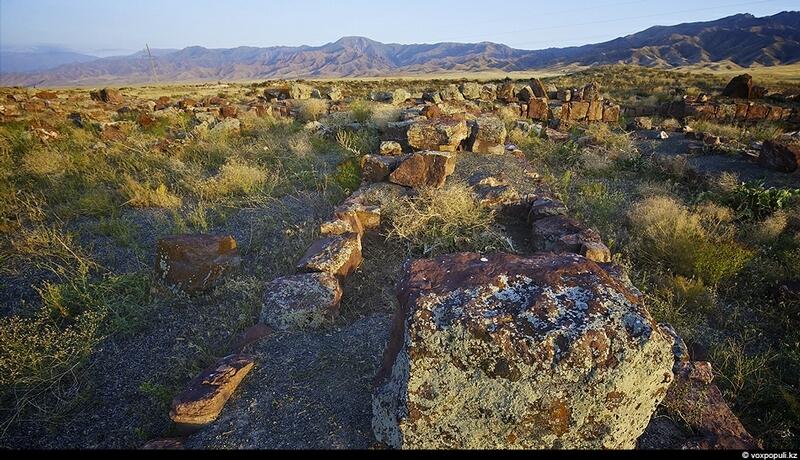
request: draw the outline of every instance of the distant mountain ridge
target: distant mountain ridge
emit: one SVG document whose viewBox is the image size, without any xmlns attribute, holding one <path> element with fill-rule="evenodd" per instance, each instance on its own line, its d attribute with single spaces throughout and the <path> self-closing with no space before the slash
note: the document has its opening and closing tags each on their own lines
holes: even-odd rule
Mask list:
<svg viewBox="0 0 800 460">
<path fill-rule="evenodd" d="M 153 60 L 159 82 L 180 81 L 235 80 L 279 78 L 351 77 L 495 70 L 500 71 L 518 71 L 570 65 L 584 66 L 623 63 L 664 68 L 720 62 L 727 62 L 744 67 L 755 65 L 768 66 L 800 62 L 800 12 L 793 11 L 760 18 L 747 14 L 739 14 L 713 21 L 653 27 L 637 33 L 602 43 L 566 48 L 553 48 L 535 51 L 515 49 L 496 43 L 385 44 L 362 37 L 348 37 L 320 46 L 239 47 L 228 49 L 209 49 L 198 46 L 157 53 Z M 29 85 L 41 82 L 46 86 L 149 83 L 153 81 L 151 62 L 144 52 L 129 56 L 113 57 L 63 65 L 49 70 L 0 75 L 0 85 Z"/>
</svg>

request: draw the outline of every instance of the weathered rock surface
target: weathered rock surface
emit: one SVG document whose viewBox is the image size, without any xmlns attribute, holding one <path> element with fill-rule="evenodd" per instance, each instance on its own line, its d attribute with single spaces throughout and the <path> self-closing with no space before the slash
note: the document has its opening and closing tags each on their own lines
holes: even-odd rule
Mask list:
<svg viewBox="0 0 800 460">
<path fill-rule="evenodd" d="M 312 244 L 298 263 L 297 268 L 304 271 L 312 271 L 328 273 L 342 277 L 348 276 L 359 267 L 362 261 L 361 244 L 361 239 L 358 233 L 349 233 L 338 235 L 332 235 L 319 240 Z"/>
<path fill-rule="evenodd" d="M 503 154 L 505 151 L 505 140 L 507 135 L 507 131 L 504 122 L 497 117 L 489 116 L 483 116 L 476 119 L 473 126 L 470 141 L 471 146 L 470 150 L 475 153 L 496 154 Z"/>
<path fill-rule="evenodd" d="M 675 381 L 670 387 L 663 404 L 669 412 L 678 416 L 688 424 L 697 436 L 684 443 L 683 448 L 696 449 L 760 449 L 757 441 L 748 433 L 734 413 L 730 410 L 717 386 L 712 383 L 713 375 L 710 363 L 694 361 L 695 362 L 679 362 L 675 364 Z"/>
<path fill-rule="evenodd" d="M 579 255 L 538 254 L 527 258 L 506 254 L 463 253 L 413 261 L 398 288 L 399 308 L 393 320 L 391 336 L 373 395 L 373 429 L 378 440 L 396 448 L 632 448 L 672 381 L 672 338 L 659 329 L 642 304 L 640 293 L 626 281 Z"/>
<path fill-rule="evenodd" d="M 215 420 L 219 415 L 227 401 L 253 366 L 253 359 L 246 355 L 233 354 L 222 358 L 218 363 L 202 372 L 190 382 L 188 388 L 173 399 L 170 417 L 173 421 L 180 424 L 198 426 L 207 424 Z"/>
<path fill-rule="evenodd" d="M 483 173 L 478 173 L 471 176 L 467 179 L 467 183 L 472 189 L 479 203 L 484 206 L 491 207 L 498 207 L 518 203 L 520 200 L 520 195 L 509 183 L 501 178 L 496 177 Z"/>
<path fill-rule="evenodd" d="M 407 133 L 408 143 L 417 150 L 455 151 L 464 140 L 469 136 L 470 132 L 465 121 L 452 119 L 439 118 L 416 122 L 410 126 Z"/>
<path fill-rule="evenodd" d="M 368 154 L 361 157 L 362 179 L 371 182 L 378 182 L 384 180 L 396 167 L 402 160 L 402 158 L 397 156 L 375 155 Z"/>
<path fill-rule="evenodd" d="M 465 82 L 458 86 L 464 98 L 468 100 L 475 100 L 481 98 L 481 88 L 479 84 L 475 82 Z"/>
<path fill-rule="evenodd" d="M 751 91 L 753 87 L 752 78 L 749 74 L 743 74 L 733 78 L 726 86 L 722 93 L 722 96 L 727 97 L 746 99 L 749 99 L 751 95 Z"/>
<path fill-rule="evenodd" d="M 288 89 L 288 96 L 292 99 L 303 100 L 311 98 L 313 88 L 311 86 L 301 83 L 293 82 Z"/>
<path fill-rule="evenodd" d="M 333 274 L 320 272 L 285 276 L 271 281 L 265 286 L 260 321 L 280 330 L 316 328 L 328 323 L 337 315 L 342 294 L 342 290 L 338 279 Z"/>
<path fill-rule="evenodd" d="M 402 146 L 398 142 L 394 141 L 383 141 L 380 145 L 380 155 L 398 155 L 402 154 Z"/>
<path fill-rule="evenodd" d="M 563 215 L 548 216 L 534 221 L 532 225 L 532 242 L 536 250 L 543 251 L 566 252 L 580 253 L 583 243 L 602 243 L 599 233 L 592 229 L 586 227 L 574 219 Z"/>
<path fill-rule="evenodd" d="M 793 142 L 776 140 L 766 140 L 763 144 L 758 160 L 762 166 L 785 172 L 796 172 L 800 167 L 800 141 Z"/>
<path fill-rule="evenodd" d="M 530 88 L 532 91 L 534 97 L 548 99 L 548 93 L 547 89 L 543 83 L 537 78 L 531 78 Z"/>
<path fill-rule="evenodd" d="M 119 90 L 109 88 L 105 88 L 98 91 L 91 91 L 90 94 L 91 99 L 111 104 L 120 104 L 124 103 L 124 97 Z"/>
<path fill-rule="evenodd" d="M 201 235 L 183 235 L 171 236 L 160 239 L 157 244 L 155 271 L 157 279 L 174 292 L 180 292 L 191 294 L 202 292 L 214 286 L 220 281 L 224 274 L 234 268 L 239 266 L 240 262 L 236 241 L 230 236 Z"/>
<path fill-rule="evenodd" d="M 401 163 L 389 177 L 390 182 L 397 184 L 415 188 L 422 187 L 439 187 L 443 186 L 448 176 L 453 173 L 455 166 L 455 158 L 453 154 L 446 152 L 426 151 L 413 154 Z"/>
<path fill-rule="evenodd" d="M 546 98 L 535 97 L 529 100 L 528 104 L 528 108 L 527 117 L 531 119 L 540 121 L 544 121 L 548 120 L 549 116 L 549 106 Z"/>
</svg>

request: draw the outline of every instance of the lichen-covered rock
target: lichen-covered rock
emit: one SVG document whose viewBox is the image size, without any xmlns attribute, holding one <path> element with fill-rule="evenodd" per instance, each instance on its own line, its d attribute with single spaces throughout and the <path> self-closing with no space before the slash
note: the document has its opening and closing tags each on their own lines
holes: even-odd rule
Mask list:
<svg viewBox="0 0 800 460">
<path fill-rule="evenodd" d="M 170 417 L 175 423 L 193 426 L 202 426 L 215 420 L 223 409 L 224 405 L 253 366 L 253 359 L 247 355 L 234 354 L 223 358 L 213 366 L 203 371 L 194 379 L 189 384 L 188 388 L 173 399 Z"/>
<path fill-rule="evenodd" d="M 289 86 L 288 90 L 288 94 L 289 98 L 299 100 L 311 99 L 313 89 L 311 86 L 301 83 L 294 82 Z"/>
<path fill-rule="evenodd" d="M 376 379 L 373 397 L 373 430 L 378 440 L 397 448 L 633 448 L 672 379 L 672 339 L 657 327 L 642 304 L 641 294 L 624 279 L 578 255 L 541 253 L 528 258 L 512 255 L 463 253 L 413 261 L 398 288 L 399 308 L 394 317 L 390 341 Z"/>
<path fill-rule="evenodd" d="M 441 97 L 442 101 L 460 101 L 464 100 L 464 96 L 459 89 L 455 84 L 449 84 L 439 92 Z"/>
<path fill-rule="evenodd" d="M 234 268 L 240 265 L 236 240 L 230 236 L 199 235 L 179 235 L 162 238 L 157 243 L 155 270 L 156 278 L 172 291 L 190 294 L 202 292 L 212 287 L 220 281 L 224 274 Z"/>
<path fill-rule="evenodd" d="M 408 143 L 417 150 L 455 151 L 464 140 L 469 136 L 470 132 L 466 123 L 464 120 L 439 118 L 416 122 L 409 127 L 407 134 Z"/>
<path fill-rule="evenodd" d="M 331 235 L 325 238 L 318 240 L 311 245 L 298 263 L 297 268 L 304 271 L 312 271 L 328 273 L 342 277 L 346 277 L 358 268 L 362 262 L 361 243 L 360 235 L 356 233 L 347 233 L 339 235 Z"/>
<path fill-rule="evenodd" d="M 506 81 L 497 87 L 496 95 L 496 99 L 505 102 L 513 102 L 516 97 L 516 87 L 514 83 L 510 81 Z"/>
<path fill-rule="evenodd" d="M 600 92 L 600 85 L 597 81 L 592 81 L 584 86 L 583 91 L 583 100 L 589 102 L 593 101 L 597 101 L 601 99 Z"/>
<path fill-rule="evenodd" d="M 608 105 L 604 105 L 602 115 L 602 121 L 608 123 L 615 123 L 619 120 L 620 110 L 620 106 L 615 104 Z"/>
<path fill-rule="evenodd" d="M 330 322 L 338 313 L 342 292 L 339 280 L 333 274 L 317 272 L 286 276 L 278 278 L 265 285 L 260 322 L 282 330 L 295 329 L 318 328 Z"/>
<path fill-rule="evenodd" d="M 479 84 L 475 82 L 465 82 L 458 86 L 464 98 L 468 100 L 475 100 L 481 98 L 481 88 Z"/>
<path fill-rule="evenodd" d="M 325 235 L 340 235 L 348 233 L 356 233 L 363 236 L 364 229 L 358 217 L 354 211 L 350 213 L 343 213 L 341 217 L 334 216 L 334 217 L 320 224 L 320 234 Z"/>
<path fill-rule="evenodd" d="M 382 141 L 380 145 L 380 155 L 398 155 L 402 154 L 402 146 L 398 142 L 394 141 Z"/>
<path fill-rule="evenodd" d="M 519 203 L 521 199 L 519 193 L 506 181 L 501 178 L 498 178 L 485 173 L 477 173 L 467 178 L 467 183 L 472 189 L 477 199 L 480 204 L 491 208 L 515 204 Z"/>
<path fill-rule="evenodd" d="M 433 187 L 437 188 L 443 186 L 448 176 L 452 174 L 455 168 L 455 158 L 453 154 L 447 152 L 427 151 L 413 154 L 402 162 L 389 177 L 390 182 L 401 185 L 415 188 L 424 187 Z"/>
<path fill-rule="evenodd" d="M 546 98 L 541 98 L 533 97 L 528 102 L 527 117 L 534 120 L 541 121 L 547 121 L 549 117 L 549 106 Z"/>
<path fill-rule="evenodd" d="M 372 201 L 365 190 L 373 190 L 374 187 L 383 186 L 390 186 L 390 184 L 380 183 L 374 183 L 369 186 L 360 188 L 356 191 L 334 210 L 334 214 L 336 218 L 348 220 L 354 219 L 358 221 L 358 225 L 365 230 L 371 230 L 376 229 L 380 226 L 381 218 L 381 207 Z"/>
<path fill-rule="evenodd" d="M 505 151 L 505 143 L 507 132 L 505 125 L 499 118 L 491 116 L 483 116 L 476 119 L 473 125 L 470 141 L 471 145 L 470 150 L 475 153 L 498 154 L 503 154 Z"/>
</svg>

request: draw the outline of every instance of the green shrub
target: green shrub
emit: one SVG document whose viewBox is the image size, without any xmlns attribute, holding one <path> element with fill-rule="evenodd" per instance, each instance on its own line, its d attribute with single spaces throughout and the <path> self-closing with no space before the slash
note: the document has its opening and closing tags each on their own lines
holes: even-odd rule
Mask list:
<svg viewBox="0 0 800 460">
<path fill-rule="evenodd" d="M 357 100 L 350 104 L 350 111 L 352 115 L 353 120 L 359 123 L 365 123 L 371 120 L 373 115 L 373 109 L 372 105 L 368 101 L 362 100 Z"/>
<path fill-rule="evenodd" d="M 761 183 L 748 182 L 740 184 L 731 190 L 716 193 L 708 192 L 701 195 L 700 199 L 711 199 L 730 207 L 736 212 L 738 219 L 761 219 L 790 205 L 800 198 L 800 188 L 792 189 L 765 188 Z"/>
<path fill-rule="evenodd" d="M 737 274 L 753 256 L 754 252 L 732 239 L 730 226 L 726 222 L 714 219 L 705 212 L 692 211 L 670 197 L 652 197 L 637 203 L 629 213 L 632 230 L 632 249 L 643 259 L 656 266 L 662 265 L 679 275 L 698 278 L 707 284 L 714 285 Z"/>
</svg>

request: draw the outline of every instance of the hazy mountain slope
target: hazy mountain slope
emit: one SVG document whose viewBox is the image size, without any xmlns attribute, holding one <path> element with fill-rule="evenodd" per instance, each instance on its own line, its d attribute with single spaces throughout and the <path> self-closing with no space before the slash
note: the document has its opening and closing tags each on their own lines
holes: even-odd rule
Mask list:
<svg viewBox="0 0 800 460">
<path fill-rule="evenodd" d="M 89 62 L 98 59 L 98 57 L 84 54 L 61 50 L 49 50 L 25 51 L 0 51 L 0 73 L 13 73 L 41 71 L 55 68 L 64 64 Z"/>
<path fill-rule="evenodd" d="M 769 17 L 757 18 L 748 14 L 740 14 L 713 21 L 653 27 L 638 33 L 597 44 L 532 51 L 513 49 L 505 45 L 490 43 L 385 44 L 361 37 L 346 37 L 323 46 L 211 49 L 195 46 L 175 51 L 158 52 L 153 60 L 159 81 L 220 80 L 273 78 L 373 76 L 415 73 L 433 73 L 441 71 L 524 70 L 563 65 L 592 65 L 627 63 L 647 66 L 670 67 L 729 61 L 739 66 L 788 64 L 800 61 L 800 12 L 784 12 Z M 69 85 L 115 83 L 140 83 L 153 81 L 151 62 L 145 53 L 63 65 L 46 71 L 0 76 L 0 83 L 7 85 L 28 85 L 44 81 L 44 85 Z"/>
</svg>

